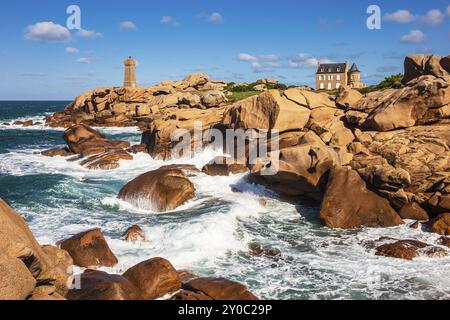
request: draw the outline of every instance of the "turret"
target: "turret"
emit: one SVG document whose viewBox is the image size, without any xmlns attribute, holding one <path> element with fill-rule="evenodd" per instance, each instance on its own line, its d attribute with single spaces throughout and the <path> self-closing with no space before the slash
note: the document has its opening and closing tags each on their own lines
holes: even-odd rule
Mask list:
<svg viewBox="0 0 450 320">
<path fill-rule="evenodd" d="M 130 55 L 129 58 L 124 61 L 125 70 L 124 81 L 124 87 L 135 87 L 137 86 L 135 76 L 135 72 L 136 62 Z"/>
</svg>

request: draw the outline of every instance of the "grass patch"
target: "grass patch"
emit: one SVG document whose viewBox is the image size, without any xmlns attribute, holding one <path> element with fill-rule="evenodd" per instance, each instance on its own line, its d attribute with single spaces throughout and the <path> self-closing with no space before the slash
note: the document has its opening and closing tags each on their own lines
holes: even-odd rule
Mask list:
<svg viewBox="0 0 450 320">
<path fill-rule="evenodd" d="M 232 94 L 231 96 L 227 96 L 227 99 L 231 102 L 236 102 L 247 98 L 253 96 L 258 95 L 262 92 L 256 91 L 243 91 L 238 92 L 230 91 Z"/>
</svg>

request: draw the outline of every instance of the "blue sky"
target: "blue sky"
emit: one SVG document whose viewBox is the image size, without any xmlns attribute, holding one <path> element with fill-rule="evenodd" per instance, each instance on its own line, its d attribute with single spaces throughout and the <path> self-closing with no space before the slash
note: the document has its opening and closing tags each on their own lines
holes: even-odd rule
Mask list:
<svg viewBox="0 0 450 320">
<path fill-rule="evenodd" d="M 404 55 L 415 53 L 450 54 L 450 0 L 424 1 L 380 1 L 350 0 L 342 1 L 246 0 L 180 0 L 78 1 L 52 0 L 30 1 L 17 0 L 3 3 L 0 13 L 0 71 L 0 100 L 12 99 L 69 100 L 93 87 L 121 85 L 123 76 L 122 62 L 130 54 L 138 60 L 137 77 L 139 85 L 150 85 L 166 79 L 180 79 L 193 72 L 207 72 L 212 78 L 238 82 L 251 81 L 264 77 L 272 77 L 289 84 L 312 84 L 317 61 L 344 61 L 357 62 L 366 83 L 376 83 L 389 74 L 401 72 Z M 379 5 L 383 17 L 381 30 L 370 30 L 366 27 L 367 7 L 372 4 Z M 69 31 L 66 27 L 67 7 L 73 4 L 81 7 L 81 32 L 76 30 Z"/>
</svg>

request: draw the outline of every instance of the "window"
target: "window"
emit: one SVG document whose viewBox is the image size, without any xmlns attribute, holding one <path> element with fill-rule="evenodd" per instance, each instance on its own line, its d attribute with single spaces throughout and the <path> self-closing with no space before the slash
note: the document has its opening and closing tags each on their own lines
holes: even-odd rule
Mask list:
<svg viewBox="0 0 450 320">
<path fill-rule="evenodd" d="M 329 81 L 332 81 L 333 79 L 333 75 L 329 75 L 328 78 Z"/>
<path fill-rule="evenodd" d="M 341 85 L 340 83 L 336 83 L 336 89 L 339 89 Z"/>
<path fill-rule="evenodd" d="M 332 90 L 332 84 L 330 83 L 328 83 L 328 90 Z"/>
<path fill-rule="evenodd" d="M 324 68 L 322 68 L 321 67 L 320 72 L 324 72 Z"/>
<path fill-rule="evenodd" d="M 319 78 L 320 81 L 324 80 L 324 76 L 322 75 L 320 75 Z"/>
<path fill-rule="evenodd" d="M 341 69 L 340 68 L 339 66 L 337 69 L 338 74 L 339 73 Z"/>
<path fill-rule="evenodd" d="M 332 72 L 331 68 L 328 68 L 328 72 Z"/>
<path fill-rule="evenodd" d="M 320 83 L 320 89 L 324 89 L 324 83 Z"/>
<path fill-rule="evenodd" d="M 340 81 L 341 80 L 341 76 L 339 75 L 337 75 L 336 78 L 337 81 Z"/>
</svg>

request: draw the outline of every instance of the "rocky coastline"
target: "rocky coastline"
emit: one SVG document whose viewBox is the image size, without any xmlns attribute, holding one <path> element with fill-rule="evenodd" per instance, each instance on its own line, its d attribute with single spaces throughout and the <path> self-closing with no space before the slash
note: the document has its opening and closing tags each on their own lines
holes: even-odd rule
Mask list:
<svg viewBox="0 0 450 320">
<path fill-rule="evenodd" d="M 165 166 L 137 177 L 122 187 L 117 197 L 137 207 L 158 212 L 172 211 L 196 196 L 196 188 L 189 178 L 195 175 L 219 176 L 247 172 L 246 180 L 272 190 L 281 199 L 294 202 L 308 197 L 321 203 L 319 217 L 324 227 L 340 229 L 394 227 L 413 219 L 411 226 L 441 235 L 437 243 L 426 243 L 411 239 L 381 238 L 360 244 L 379 256 L 410 260 L 420 256 L 438 259 L 449 254 L 450 218 L 450 56 L 416 55 L 406 57 L 403 81 L 388 89 L 363 94 L 348 87 L 341 87 L 336 96 L 302 87 L 294 87 L 283 90 L 268 90 L 236 102 L 229 102 L 226 82 L 209 80 L 206 74 L 194 74 L 178 82 L 166 81 L 149 88 L 99 88 L 80 95 L 63 111 L 47 117 L 45 125 L 64 128 L 66 147 L 42 151 L 43 156 L 62 156 L 92 170 L 115 170 L 124 161 L 132 160 L 135 153 L 144 153 L 155 159 L 167 160 L 174 156 L 175 143 L 171 135 L 177 128 L 193 133 L 197 122 L 201 122 L 203 132 L 213 128 L 223 132 L 227 130 L 250 129 L 279 132 L 279 142 L 269 141 L 269 153 L 259 156 L 259 161 L 250 163 L 251 143 L 245 144 L 242 157 L 234 158 L 220 157 L 212 160 L 202 170 L 186 165 Z M 252 300 L 258 298 L 242 284 L 222 278 L 201 277 L 184 270 L 177 270 L 164 258 L 155 257 L 135 265 L 121 275 L 109 274 L 94 268 L 115 265 L 118 261 L 99 229 L 89 230 L 60 241 L 56 246 L 42 246 L 38 244 L 23 220 L 7 203 L 0 201 L 0 276 L 10 280 L 0 291 L 0 299 L 145 300 L 161 298 L 176 300 Z M 142 132 L 141 144 L 131 145 L 125 141 L 111 141 L 94 128 L 109 126 L 137 126 Z M 124 241 L 145 241 L 145 235 L 139 226 L 131 226 L 123 236 Z M 86 269 L 80 276 L 81 289 L 68 289 L 73 273 L 67 271 L 74 265 Z M 248 250 L 254 254 L 276 257 L 281 254 L 274 248 L 262 248 L 254 244 Z M 277 159 L 278 166 L 275 174 L 265 175 L 269 165 L 264 158 Z M 34 125 L 26 121 L 15 125 Z M 208 146 L 203 140 L 201 146 Z"/>
</svg>

